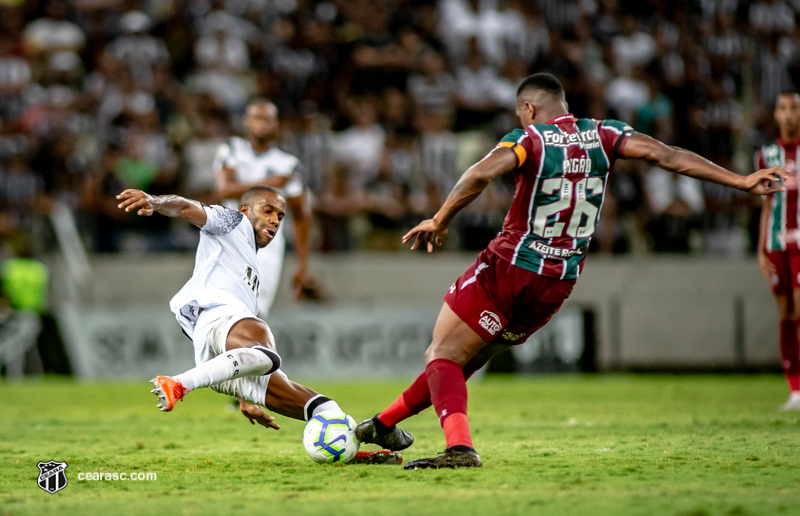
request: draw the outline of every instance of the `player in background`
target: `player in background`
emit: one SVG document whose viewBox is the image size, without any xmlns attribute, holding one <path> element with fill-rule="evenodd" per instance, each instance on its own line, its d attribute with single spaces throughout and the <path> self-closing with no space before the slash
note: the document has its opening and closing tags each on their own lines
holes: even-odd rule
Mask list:
<svg viewBox="0 0 800 516">
<path fill-rule="evenodd" d="M 755 153 L 756 167 L 781 166 L 787 169 L 788 177 L 783 184 L 786 191 L 766 195 L 763 200 L 757 256 L 762 273 L 772 289 L 777 303 L 780 322 L 780 347 L 784 371 L 790 390 L 789 400 L 781 406 L 781 410 L 800 410 L 800 345 L 798 337 L 798 326 L 800 322 L 800 211 L 798 207 L 798 178 L 797 165 L 800 140 L 800 95 L 791 91 L 778 95 L 773 116 L 779 128 L 779 138 L 768 143 Z"/>
<path fill-rule="evenodd" d="M 539 73 L 526 78 L 518 89 L 516 110 L 523 127 L 508 134 L 491 153 L 464 173 L 434 218 L 422 222 L 403 237 L 404 244 L 414 239 L 412 250 L 424 242 L 431 253 L 434 241 L 440 246 L 455 215 L 477 197 L 496 176 L 513 171 L 518 188 L 500 234 L 478 256 L 477 261 L 449 289 L 434 329 L 432 342 L 425 353 L 426 369 L 387 409 L 357 426 L 356 435 L 363 442 L 372 442 L 398 451 L 412 444 L 413 437 L 395 425 L 433 405 L 445 434 L 447 447 L 443 455 L 407 462 L 406 469 L 429 468 L 480 467 L 481 461 L 473 446 L 467 416 L 466 380 L 496 354 L 526 340 L 558 311 L 580 274 L 607 188 L 608 175 L 617 158 L 642 159 L 669 171 L 730 186 L 755 194 L 768 194 L 784 190 L 768 183 L 786 175 L 782 168 L 771 168 L 743 177 L 722 168 L 689 151 L 668 146 L 648 136 L 634 132 L 630 126 L 614 120 L 578 119 L 569 113 L 562 85 L 553 75 Z"/>
<path fill-rule="evenodd" d="M 152 381 L 161 411 L 171 411 L 177 401 L 193 390 L 204 387 L 239 398 L 241 412 L 253 424 L 258 423 L 267 428 L 281 429 L 262 407 L 294 419 L 307 420 L 325 410 L 341 410 L 336 402 L 306 387 L 291 381 L 280 369 L 281 362 L 270 327 L 257 316 L 257 299 L 260 283 L 256 252 L 274 240 L 286 212 L 286 201 L 277 189 L 267 186 L 254 186 L 244 191 L 237 211 L 218 206 L 209 206 L 175 195 L 152 196 L 142 191 L 129 189 L 118 195 L 119 208 L 143 216 L 150 216 L 157 212 L 169 217 L 179 217 L 200 228 L 200 236 L 193 275 L 169 303 L 182 329 L 194 344 L 196 367 L 174 377 L 156 376 Z M 361 462 L 396 463 L 403 460 L 398 455 L 384 452 L 360 452 L 356 459 Z"/>
<path fill-rule="evenodd" d="M 280 129 L 277 106 L 265 99 L 255 99 L 248 104 L 244 121 L 246 138 L 232 137 L 218 149 L 214 165 L 216 177 L 216 192 L 223 205 L 231 209 L 238 209 L 238 199 L 250 186 L 265 185 L 279 189 L 286 200 L 293 224 L 298 267 L 293 277 L 293 287 L 297 298 L 304 290 L 313 288 L 308 275 L 308 260 L 311 219 L 299 159 L 277 147 L 277 141 L 280 135 Z M 274 299 L 280 279 L 285 250 L 285 239 L 283 230 L 279 230 L 272 245 L 258 252 L 258 269 L 261 282 L 259 298 L 259 315 L 266 320 Z"/>
</svg>

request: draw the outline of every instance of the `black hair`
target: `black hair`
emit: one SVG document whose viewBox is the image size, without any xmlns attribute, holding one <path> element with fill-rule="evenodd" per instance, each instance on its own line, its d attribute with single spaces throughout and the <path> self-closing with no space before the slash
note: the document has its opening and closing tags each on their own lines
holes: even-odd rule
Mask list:
<svg viewBox="0 0 800 516">
<path fill-rule="evenodd" d="M 260 105 L 272 105 L 276 107 L 277 110 L 277 106 L 270 100 L 264 97 L 256 97 L 258 98 L 251 99 L 247 104 L 246 108 L 248 108 L 248 110 L 251 106 Z"/>
<path fill-rule="evenodd" d="M 547 73 L 537 73 L 527 77 L 520 85 L 517 91 L 517 96 L 527 90 L 541 90 L 554 96 L 563 98 L 565 95 L 564 89 L 561 83 L 554 75 Z"/>
<path fill-rule="evenodd" d="M 777 94 L 773 103 L 773 109 L 777 109 L 778 101 L 779 98 L 785 96 L 793 96 L 800 95 L 797 91 L 788 89 L 786 90 L 782 90 Z"/>
<path fill-rule="evenodd" d="M 264 185 L 256 185 L 247 189 L 242 195 L 240 201 L 240 205 L 249 205 L 253 202 L 255 197 L 260 197 L 266 192 L 270 192 L 280 197 L 285 199 L 282 193 L 277 189 L 273 187 Z"/>
</svg>

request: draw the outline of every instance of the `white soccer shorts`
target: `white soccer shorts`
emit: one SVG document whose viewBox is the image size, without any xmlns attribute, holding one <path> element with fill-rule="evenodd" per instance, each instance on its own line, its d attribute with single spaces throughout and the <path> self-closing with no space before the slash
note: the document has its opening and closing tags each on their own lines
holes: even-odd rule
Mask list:
<svg viewBox="0 0 800 516">
<path fill-rule="evenodd" d="M 195 352 L 195 361 L 197 365 L 208 361 L 226 351 L 226 341 L 229 331 L 238 321 L 249 318 L 254 318 L 252 314 L 239 307 L 233 307 L 226 305 L 218 305 L 204 309 L 199 315 L 192 336 Z M 217 392 L 240 398 L 255 404 L 264 406 L 268 386 L 271 375 L 247 376 L 212 385 L 211 388 Z M 279 374 L 287 376 L 279 370 L 272 374 Z"/>
</svg>

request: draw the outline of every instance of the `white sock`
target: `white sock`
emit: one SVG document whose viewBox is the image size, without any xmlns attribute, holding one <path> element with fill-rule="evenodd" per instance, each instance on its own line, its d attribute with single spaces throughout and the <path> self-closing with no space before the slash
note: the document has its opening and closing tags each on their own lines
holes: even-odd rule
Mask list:
<svg viewBox="0 0 800 516">
<path fill-rule="evenodd" d="M 258 376 L 271 373 L 280 367 L 281 360 L 278 354 L 271 350 L 262 346 L 256 346 L 251 348 L 239 348 L 227 351 L 192 369 L 174 377 L 177 381 L 181 382 L 186 389 L 190 390 L 217 384 L 232 379 L 245 376 Z"/>
<path fill-rule="evenodd" d="M 318 394 L 307 401 L 304 408 L 304 412 L 306 420 L 311 418 L 324 411 L 335 410 L 341 412 L 343 412 L 336 402 L 320 394 Z"/>
</svg>

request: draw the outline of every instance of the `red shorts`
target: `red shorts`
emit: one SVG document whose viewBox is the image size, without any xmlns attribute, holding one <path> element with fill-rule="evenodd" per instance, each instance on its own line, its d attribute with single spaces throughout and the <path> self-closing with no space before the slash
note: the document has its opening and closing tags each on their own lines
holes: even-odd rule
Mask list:
<svg viewBox="0 0 800 516">
<path fill-rule="evenodd" d="M 445 301 L 458 316 L 487 342 L 496 341 L 511 345 L 524 343 L 529 336 L 547 323 L 571 293 L 576 280 L 561 280 L 542 276 L 532 271 L 513 265 L 496 255 L 485 250 L 479 254 L 476 261 L 451 287 L 444 297 Z"/>
<path fill-rule="evenodd" d="M 767 257 L 776 266 L 777 274 L 771 276 L 772 289 L 775 294 L 791 295 L 793 290 L 800 288 L 800 252 L 794 251 L 776 251 L 768 253 Z"/>
</svg>

